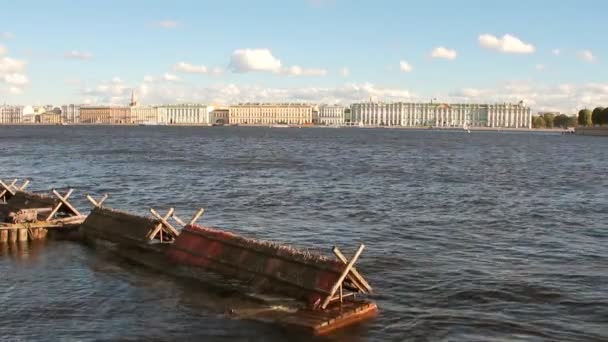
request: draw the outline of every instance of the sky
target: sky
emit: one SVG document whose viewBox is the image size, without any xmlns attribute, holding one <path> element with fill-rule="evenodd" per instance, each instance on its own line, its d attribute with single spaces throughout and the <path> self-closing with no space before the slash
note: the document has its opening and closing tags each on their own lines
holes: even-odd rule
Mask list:
<svg viewBox="0 0 608 342">
<path fill-rule="evenodd" d="M 363 101 L 429 101 L 467 103 L 525 102 L 535 111 L 559 111 L 571 114 L 585 107 L 608 106 L 608 47 L 606 43 L 608 2 L 601 0 L 558 1 L 532 0 L 489 1 L 473 0 L 450 1 L 364 0 L 227 0 L 221 1 L 87 0 L 0 0 L 0 103 L 30 105 L 77 103 L 88 104 L 126 104 L 133 90 L 140 104 L 148 105 L 183 102 L 199 102 L 213 104 L 290 101 L 346 104 Z"/>
</svg>

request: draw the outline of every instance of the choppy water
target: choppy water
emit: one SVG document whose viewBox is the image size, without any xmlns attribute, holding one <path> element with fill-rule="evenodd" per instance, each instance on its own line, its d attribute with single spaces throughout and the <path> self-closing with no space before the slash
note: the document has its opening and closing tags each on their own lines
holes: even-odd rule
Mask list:
<svg viewBox="0 0 608 342">
<path fill-rule="evenodd" d="M 360 241 L 368 245 L 358 266 L 378 292 L 374 297 L 381 311 L 377 319 L 329 337 L 334 340 L 357 341 L 415 340 L 422 341 L 608 341 L 608 139 L 535 133 L 450 132 L 361 129 L 178 128 L 161 127 L 0 127 L 0 174 L 1 178 L 28 177 L 33 181 L 32 190 L 74 187 L 74 201 L 81 208 L 87 208 L 83 194 L 111 193 L 107 205 L 145 214 L 150 206 L 164 210 L 173 206 L 186 217 L 202 205 L 207 211 L 201 222 L 246 234 L 329 251 L 334 243 L 350 254 Z M 51 241 L 19 248 L 0 247 L 0 339 L 29 340 L 236 340 L 293 341 L 310 339 L 268 324 L 230 319 L 222 313 L 237 301 L 228 295 L 219 298 L 197 285 L 157 274 L 70 241 Z"/>
</svg>

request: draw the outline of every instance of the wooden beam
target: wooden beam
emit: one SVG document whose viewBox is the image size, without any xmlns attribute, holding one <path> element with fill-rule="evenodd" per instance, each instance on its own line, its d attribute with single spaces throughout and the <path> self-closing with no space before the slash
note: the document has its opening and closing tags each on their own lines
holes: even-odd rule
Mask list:
<svg viewBox="0 0 608 342">
<path fill-rule="evenodd" d="M 73 189 L 70 189 L 67 194 L 63 196 L 60 194 L 54 189 L 53 188 L 52 193 L 58 198 L 60 202 L 56 205 L 52 212 L 48 215 L 46 221 L 50 221 L 62 206 L 66 206 L 71 212 L 73 214 L 77 216 L 81 216 L 81 215 L 67 200 L 71 195 L 73 193 Z"/>
<path fill-rule="evenodd" d="M 173 214 L 172 213 L 171 218 L 172 218 L 179 224 L 182 226 L 186 226 L 186 223 L 180 219 L 177 215 Z"/>
<path fill-rule="evenodd" d="M 194 225 L 197 220 L 203 215 L 205 210 L 204 208 L 200 208 L 195 214 L 192 218 L 188 224 L 190 226 Z"/>
<path fill-rule="evenodd" d="M 29 180 L 25 180 L 23 184 L 22 185 L 17 187 L 17 186 L 14 187 L 20 191 L 24 191 L 27 188 L 30 183 L 30 181 Z"/>
<path fill-rule="evenodd" d="M 14 196 L 15 192 L 15 191 L 12 190 L 12 186 L 16 181 L 17 180 L 12 181 L 14 182 L 10 184 L 12 185 L 8 185 L 1 180 L 0 181 L 0 185 L 3 189 L 2 193 L 1 193 L 0 197 L 4 196 L 7 192 Z"/>
<path fill-rule="evenodd" d="M 87 193 L 86 197 L 94 206 L 95 207 L 101 207 L 102 205 L 108 197 L 108 194 L 104 194 L 104 196 L 98 201 L 96 201 L 93 197 L 88 194 Z"/>
<path fill-rule="evenodd" d="M 73 214 L 77 216 L 81 216 L 81 215 L 77 209 L 70 204 L 67 200 L 72 193 L 74 189 L 70 189 L 67 194 L 63 197 L 55 190 L 53 189 L 52 191 L 59 199 Z"/>
<path fill-rule="evenodd" d="M 147 235 L 147 239 L 152 240 L 158 233 L 161 228 L 162 230 L 162 223 L 158 223 Z M 166 218 L 170 217 L 173 213 L 174 212 L 174 208 L 170 208 L 169 212 L 165 216 Z M 153 208 L 151 208 L 150 210 L 152 213 Z"/>
<path fill-rule="evenodd" d="M 360 245 L 352 259 L 348 263 L 340 276 L 337 281 L 333 286 L 331 292 L 330 290 L 330 294 L 326 297 L 321 306 L 322 309 L 325 309 L 332 299 L 346 277 L 358 259 L 362 252 L 365 247 L 364 243 Z"/>
<path fill-rule="evenodd" d="M 67 218 L 54 220 L 50 221 L 40 221 L 29 223 L 0 223 L 0 231 L 6 230 L 25 229 L 32 228 L 30 229 L 41 228 L 62 228 L 66 226 L 73 226 L 81 223 L 85 220 L 86 216 L 75 216 Z"/>
<path fill-rule="evenodd" d="M 169 212 L 163 217 L 155 210 L 151 207 L 150 211 L 154 217 L 158 219 L 160 222 L 155 228 L 148 236 L 149 240 L 155 239 L 154 238 L 163 227 L 163 226 L 168 229 L 169 233 L 175 237 L 179 236 L 179 232 L 166 220 L 174 214 L 174 208 L 170 208 Z"/>
<path fill-rule="evenodd" d="M 364 292 L 372 292 L 373 289 L 360 273 L 358 271 L 354 266 L 348 276 L 349 280 L 351 280 L 355 285 L 359 285 L 363 287 Z M 349 263 L 348 262 L 347 258 L 342 254 L 338 247 L 334 246 L 332 250 L 335 255 L 345 264 Z"/>
</svg>

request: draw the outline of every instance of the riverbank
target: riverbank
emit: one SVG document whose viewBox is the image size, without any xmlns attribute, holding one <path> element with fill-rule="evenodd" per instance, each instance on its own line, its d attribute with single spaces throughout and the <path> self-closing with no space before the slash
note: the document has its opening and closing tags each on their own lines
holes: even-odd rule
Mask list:
<svg viewBox="0 0 608 342">
<path fill-rule="evenodd" d="M 576 128 L 575 133 L 577 135 L 600 136 L 608 136 L 608 127 L 580 127 Z"/>
<path fill-rule="evenodd" d="M 544 132 L 561 133 L 571 131 L 571 129 L 566 130 L 561 128 L 513 128 L 491 127 L 470 127 L 467 129 L 460 127 L 440 127 L 418 126 L 352 126 L 348 125 L 338 126 L 310 125 L 255 125 L 251 124 L 241 125 L 229 125 L 191 124 L 159 124 L 155 125 L 149 124 L 94 124 L 86 123 L 64 124 L 38 124 L 22 123 L 20 124 L 0 124 L 0 127 L 9 127 L 13 126 L 34 127 L 38 126 L 43 127 L 57 126 L 64 127 L 102 127 L 109 126 L 132 127 L 232 127 L 265 128 L 313 128 L 342 129 L 346 128 L 359 129 L 388 129 L 411 130 L 420 131 L 424 130 L 435 131 L 483 131 L 506 132 Z"/>
</svg>

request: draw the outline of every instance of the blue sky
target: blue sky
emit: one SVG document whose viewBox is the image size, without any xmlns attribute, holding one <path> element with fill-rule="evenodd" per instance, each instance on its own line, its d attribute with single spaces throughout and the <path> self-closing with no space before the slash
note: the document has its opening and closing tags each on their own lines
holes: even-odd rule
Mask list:
<svg viewBox="0 0 608 342">
<path fill-rule="evenodd" d="M 141 103 L 190 102 L 226 103 L 244 101 L 270 101 L 293 100 L 349 103 L 369 99 L 389 101 L 427 101 L 434 98 L 448 102 L 497 102 L 526 100 L 535 110 L 557 110 L 571 112 L 583 106 L 608 105 L 608 47 L 605 43 L 605 17 L 608 7 L 606 1 L 375 1 L 315 0 L 267 1 L 146 1 L 142 0 L 70 1 L 17 1 L 1 0 L 0 5 L 0 102 L 21 104 L 124 103 L 133 88 Z"/>
</svg>

